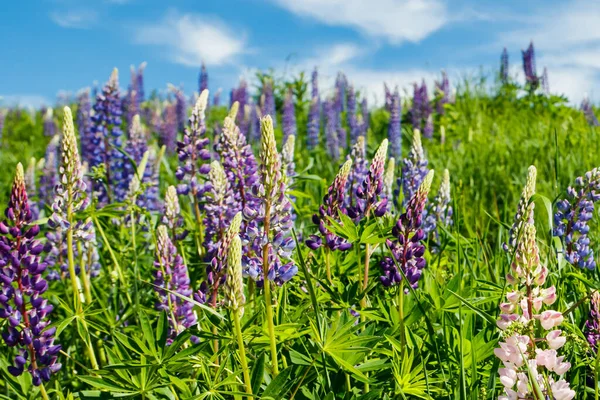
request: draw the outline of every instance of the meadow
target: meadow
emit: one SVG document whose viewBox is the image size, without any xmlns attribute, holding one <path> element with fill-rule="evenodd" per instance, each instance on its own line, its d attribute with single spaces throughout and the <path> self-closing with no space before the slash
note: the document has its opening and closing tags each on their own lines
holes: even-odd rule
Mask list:
<svg viewBox="0 0 600 400">
<path fill-rule="evenodd" d="M 257 74 L 250 84 L 241 80 L 227 97 L 208 91 L 208 71 L 201 67 L 198 91 L 190 97 L 177 87 L 154 93 L 144 93 L 144 65 L 132 69 L 128 90 L 120 90 L 118 70 L 114 70 L 104 85 L 40 110 L 0 106 L 0 207 L 5 210 L 0 225 L 0 397 L 8 399 L 355 399 L 600 399 L 600 284 L 594 256 L 600 238 L 595 204 L 600 198 L 598 121 L 588 100 L 576 107 L 564 97 L 552 94 L 547 72 L 537 75 L 533 45 L 523 52 L 524 79 L 510 76 L 506 51 L 497 71 L 452 81 L 443 71 L 436 82 L 422 82 L 404 92 L 381 83 L 384 103 L 374 107 L 341 71 L 333 88 L 320 88 L 318 69 L 283 79 L 270 72 Z"/>
</svg>

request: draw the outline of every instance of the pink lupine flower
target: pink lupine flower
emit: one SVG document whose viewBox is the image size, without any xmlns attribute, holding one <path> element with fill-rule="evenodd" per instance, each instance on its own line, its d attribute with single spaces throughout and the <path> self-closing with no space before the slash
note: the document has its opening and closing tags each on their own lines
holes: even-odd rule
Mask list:
<svg viewBox="0 0 600 400">
<path fill-rule="evenodd" d="M 541 313 L 539 318 L 542 326 L 545 330 L 549 330 L 559 325 L 563 322 L 564 318 L 562 313 L 552 310 L 548 310 Z"/>
<path fill-rule="evenodd" d="M 546 335 L 546 339 L 548 346 L 552 349 L 558 349 L 562 347 L 565 343 L 567 338 L 563 336 L 559 336 L 563 333 L 562 332 L 561 330 L 553 330 Z"/>
</svg>

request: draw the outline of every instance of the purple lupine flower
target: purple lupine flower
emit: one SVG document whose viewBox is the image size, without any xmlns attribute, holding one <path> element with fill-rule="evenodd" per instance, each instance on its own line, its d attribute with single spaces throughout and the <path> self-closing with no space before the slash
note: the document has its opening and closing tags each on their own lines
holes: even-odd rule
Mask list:
<svg viewBox="0 0 600 400">
<path fill-rule="evenodd" d="M 522 51 L 523 66 L 526 82 L 529 86 L 529 90 L 532 92 L 538 88 L 539 84 L 539 77 L 537 76 L 535 59 L 535 55 L 533 43 L 531 41 L 529 46 L 526 50 Z"/>
<path fill-rule="evenodd" d="M 348 83 L 346 76 L 342 72 L 338 72 L 335 83 L 335 104 L 334 106 L 337 112 L 340 113 L 344 111 L 345 102 L 346 94 Z"/>
<path fill-rule="evenodd" d="M 557 202 L 557 210 L 554 216 L 555 225 L 553 235 L 560 238 L 564 247 L 564 257 L 570 263 L 581 268 L 594 269 L 596 265 L 593 250 L 590 246 L 590 239 L 588 235 L 590 229 L 588 223 L 593 218 L 596 202 L 600 201 L 600 169 L 595 168 L 582 176 L 577 178 L 574 185 L 567 189 L 566 198 Z"/>
<path fill-rule="evenodd" d="M 526 184 L 523 190 L 517 207 L 517 211 L 514 217 L 513 224 L 509 231 L 509 239 L 507 243 L 503 243 L 503 247 L 504 251 L 511 255 L 512 255 L 518 245 L 522 235 L 525 224 L 533 224 L 535 203 L 531 201 L 532 197 L 535 193 L 536 187 L 536 183 L 537 169 L 533 165 L 528 168 L 528 172 Z"/>
<path fill-rule="evenodd" d="M 138 205 L 146 208 L 150 211 L 157 211 L 160 207 L 159 191 L 160 171 L 160 164 L 162 157 L 164 154 L 164 148 L 157 153 L 155 149 L 151 148 L 149 151 L 149 164 L 146 168 L 150 171 L 149 177 L 144 172 L 144 182 L 147 186 L 141 201 L 138 198 Z"/>
<path fill-rule="evenodd" d="M 393 111 L 392 110 L 393 95 L 390 89 L 387 84 L 387 83 L 384 82 L 384 108 L 389 112 Z M 397 87 L 394 93 L 398 92 L 398 91 Z M 413 105 L 415 101 L 413 98 Z M 416 94 L 416 88 L 415 90 L 415 96 Z"/>
<path fill-rule="evenodd" d="M 249 103 L 249 98 L 247 85 L 246 81 L 242 79 L 238 87 L 231 90 L 230 104 L 230 108 L 235 102 L 238 102 L 239 108 L 243 110 L 245 107 L 245 105 Z M 238 113 L 237 117 L 235 121 L 237 126 L 241 126 L 243 121 L 243 117 L 242 113 Z M 247 132 L 242 132 L 246 135 L 247 135 Z"/>
<path fill-rule="evenodd" d="M 36 175 L 36 171 L 37 167 L 35 158 L 31 158 L 25 174 L 25 180 L 26 190 L 28 193 L 37 194 Z M 39 207 L 38 203 L 32 198 L 28 196 L 29 206 L 32 214 L 32 218 L 35 222 L 39 217 Z"/>
<path fill-rule="evenodd" d="M 600 341 L 600 293 L 594 290 L 590 304 L 590 309 L 589 316 L 585 324 L 584 330 L 584 334 L 588 342 L 592 348 L 595 354 L 597 352 Z"/>
<path fill-rule="evenodd" d="M 295 110 L 295 106 L 292 91 L 290 87 L 286 93 L 283 105 L 282 125 L 284 142 L 291 136 L 296 136 L 297 132 L 296 119 Z"/>
<path fill-rule="evenodd" d="M 184 226 L 184 221 L 181 215 L 181 210 L 178 197 L 177 190 L 174 186 L 168 186 L 165 196 L 163 212 L 161 220 L 161 223 L 168 227 L 172 238 L 175 242 L 183 240 L 187 237 L 188 233 Z"/>
<path fill-rule="evenodd" d="M 140 108 L 142 103 L 145 101 L 144 78 L 144 73 L 146 66 L 146 62 L 142 62 L 138 67 L 136 78 L 137 78 L 136 83 L 136 91 L 137 95 L 136 98 L 138 110 Z"/>
<path fill-rule="evenodd" d="M 344 109 L 345 105 L 343 100 L 346 92 L 346 87 L 343 81 L 335 88 L 335 93 L 332 104 L 333 108 L 333 120 L 337 134 L 338 146 L 344 149 L 346 148 L 348 137 L 346 130 L 342 125 L 342 113 Z"/>
<path fill-rule="evenodd" d="M 312 85 L 311 94 L 311 98 L 318 98 L 319 96 L 318 75 L 318 71 L 316 67 L 313 70 L 311 77 L 311 87 Z"/>
<path fill-rule="evenodd" d="M 120 200 L 124 199 L 128 188 L 128 182 L 123 179 L 123 156 L 120 151 L 122 144 L 121 117 L 122 113 L 121 100 L 119 94 L 118 70 L 114 69 L 109 80 L 100 93 L 96 97 L 96 101 L 93 107 L 95 112 L 92 116 L 92 152 L 89 164 L 90 168 L 104 166 L 106 182 L 94 181 L 94 191 L 99 205 L 103 206 L 115 199 Z"/>
<path fill-rule="evenodd" d="M 216 92 L 213 97 L 212 105 L 215 106 L 220 106 L 220 101 L 222 90 L 222 88 L 219 88 Z"/>
<path fill-rule="evenodd" d="M 81 153 L 83 161 L 89 164 L 92 163 L 93 145 L 91 111 L 92 108 L 89 89 L 85 89 L 80 92 L 78 96 L 77 119 L 77 125 L 79 133 L 81 148 Z"/>
<path fill-rule="evenodd" d="M 423 104 L 422 93 L 421 89 L 418 83 L 413 83 L 413 97 L 412 106 L 410 111 L 412 126 L 413 124 L 413 129 L 421 129 L 422 119 L 423 118 L 422 113 Z"/>
<path fill-rule="evenodd" d="M 168 154 L 172 154 L 176 152 L 177 144 L 177 136 L 179 120 L 178 112 L 176 104 L 166 104 L 163 113 L 163 120 L 160 132 L 159 143 L 165 146 Z"/>
<path fill-rule="evenodd" d="M 348 195 L 345 199 L 345 206 L 348 207 L 360 200 L 357 195 L 357 191 L 359 187 L 364 181 L 368 173 L 368 163 L 366 159 L 366 145 L 364 136 L 359 136 L 353 146 L 349 155 L 345 158 L 352 161 L 352 168 L 348 175 L 346 191 Z"/>
<path fill-rule="evenodd" d="M 501 57 L 500 66 L 500 81 L 504 84 L 508 83 L 509 73 L 509 56 L 506 47 L 503 50 Z"/>
<path fill-rule="evenodd" d="M 431 138 L 433 133 L 432 107 L 429 101 L 427 87 L 425 81 L 423 80 L 420 87 L 416 82 L 414 86 L 413 102 L 411 110 L 411 118 L 413 126 L 413 129 L 418 129 L 423 131 L 423 136 L 427 138 Z"/>
<path fill-rule="evenodd" d="M 307 145 L 308 149 L 313 149 L 318 146 L 319 142 L 321 117 L 320 112 L 320 102 L 318 97 L 313 97 L 310 106 L 308 115 L 307 138 Z"/>
<path fill-rule="evenodd" d="M 180 164 L 177 169 L 175 176 L 180 182 L 178 189 L 179 194 L 191 194 L 195 202 L 199 199 L 201 188 L 198 175 L 203 175 L 209 172 L 210 166 L 207 162 L 211 156 L 208 147 L 209 143 L 209 139 L 205 137 L 206 127 L 205 116 L 205 112 L 208 99 L 208 90 L 201 93 L 196 102 L 189 119 L 188 126 L 184 132 L 183 139 L 177 143 L 177 152 Z"/>
<path fill-rule="evenodd" d="M 187 107 L 185 95 L 182 88 L 174 88 L 175 104 L 176 119 L 177 121 L 176 126 L 177 132 L 184 131 L 187 119 Z"/>
<path fill-rule="evenodd" d="M 337 125 L 338 115 L 336 111 L 332 100 L 326 100 L 324 103 L 323 108 L 325 119 L 325 135 L 327 148 L 329 156 L 334 160 L 338 160 L 340 156 L 340 150 L 339 139 L 337 129 Z"/>
<path fill-rule="evenodd" d="M 206 66 L 204 62 L 202 62 L 202 63 L 199 76 L 199 89 L 198 93 L 202 93 L 203 91 L 208 89 L 208 74 Z"/>
<path fill-rule="evenodd" d="M 369 218 L 371 210 L 376 217 L 380 217 L 386 212 L 388 199 L 383 195 L 384 185 L 385 162 L 387 158 L 388 140 L 384 139 L 375 154 L 371 162 L 367 175 L 363 181 L 356 189 L 356 202 L 348 208 L 348 214 L 352 219 L 356 220 L 364 218 Z"/>
<path fill-rule="evenodd" d="M 123 109 L 125 114 L 126 124 L 129 125 L 132 123 L 134 116 L 140 114 L 140 104 L 138 101 L 137 85 L 138 83 L 137 72 L 134 66 L 132 64 L 130 67 L 130 83 L 126 94 L 123 100 Z"/>
<path fill-rule="evenodd" d="M 391 104 L 389 105 L 390 117 L 388 128 L 388 139 L 390 143 L 391 156 L 395 158 L 400 159 L 402 155 L 402 143 L 401 120 L 402 115 L 400 94 L 397 90 L 391 97 Z"/>
<path fill-rule="evenodd" d="M 295 243 L 290 234 L 293 225 L 292 206 L 285 193 L 287 188 L 286 181 L 283 177 L 281 158 L 278 153 L 274 135 L 274 130 L 271 117 L 267 115 L 261 119 L 261 150 L 259 174 L 260 178 L 255 190 L 261 204 L 259 211 L 254 211 L 255 220 L 260 223 L 254 231 L 250 231 L 249 237 L 254 243 L 254 247 L 260 247 L 267 254 L 268 270 L 268 279 L 280 285 L 292 279 L 299 270 L 290 256 L 295 247 Z M 264 279 L 263 272 L 263 257 L 245 257 L 245 266 L 247 275 L 262 284 Z M 244 213 L 248 215 L 248 206 Z"/>
<path fill-rule="evenodd" d="M 39 199 L 39 208 L 43 209 L 51 206 L 54 196 L 54 189 L 57 183 L 58 167 L 58 160 L 59 158 L 58 153 L 60 137 L 56 134 L 50 141 L 47 147 L 40 180 L 39 193 L 38 197 Z"/>
<path fill-rule="evenodd" d="M 180 333 L 189 328 L 197 323 L 196 317 L 193 311 L 193 304 L 190 302 L 174 294 L 175 293 L 181 296 L 192 297 L 192 290 L 190 286 L 190 280 L 187 268 L 183 261 L 182 257 L 177 253 L 177 249 L 169 237 L 168 229 L 165 225 L 160 225 L 157 230 L 157 239 L 154 281 L 155 289 L 159 299 L 155 306 L 157 310 L 166 312 L 170 327 L 168 335 L 168 345 Z"/>
<path fill-rule="evenodd" d="M 261 96 L 262 104 L 261 113 L 262 117 L 270 115 L 272 119 L 275 127 L 276 125 L 276 112 L 274 92 L 274 81 L 270 78 L 266 78 L 263 83 Z"/>
<path fill-rule="evenodd" d="M 368 128 L 369 128 L 370 117 L 367 100 L 368 99 L 364 98 L 363 99 L 361 103 L 361 113 L 359 116 L 360 120 L 358 121 L 359 129 L 359 135 L 362 136 L 367 137 Z"/>
<path fill-rule="evenodd" d="M 52 375 L 60 370 L 61 364 L 57 362 L 61 346 L 53 344 L 56 328 L 47 328 L 50 323 L 47 317 L 54 309 L 43 296 L 49 285 L 42 277 L 47 265 L 39 260 L 44 246 L 35 239 L 40 230 L 38 225 L 31 225 L 32 217 L 28 202 L 22 165 L 18 164 L 16 174 L 7 208 L 5 212 L 6 220 L 0 223 L 0 280 L 1 284 L 0 295 L 0 317 L 7 320 L 2 337 L 7 346 L 18 349 L 13 365 L 8 367 L 8 372 L 14 376 L 20 376 L 26 368 L 31 375 L 33 384 L 38 387 L 43 381 L 48 382 Z"/>
<path fill-rule="evenodd" d="M 422 228 L 423 212 L 434 174 L 433 169 L 427 175 L 419 188 L 407 204 L 406 212 L 402 214 L 392 230 L 394 241 L 388 239 L 386 243 L 392 253 L 392 257 L 386 257 L 381 264 L 383 274 L 380 278 L 383 285 L 387 287 L 401 283 L 403 278 L 401 271 L 406 275 L 408 283 L 413 289 L 417 289 L 419 279 L 426 264 L 426 260 L 423 256 L 425 252 L 424 240 L 426 235 Z M 404 292 L 409 292 L 407 287 Z"/>
<path fill-rule="evenodd" d="M 544 67 L 543 72 L 541 78 L 541 86 L 543 91 L 546 95 L 550 94 L 549 80 L 548 75 L 547 69 L 548 68 Z"/>
<path fill-rule="evenodd" d="M 587 121 L 590 126 L 600 126 L 600 124 L 595 114 L 592 106 L 587 96 L 586 95 L 582 101 L 581 106 L 580 108 L 584 115 Z"/>
<path fill-rule="evenodd" d="M 404 196 L 403 204 L 406 204 L 414 195 L 422 183 L 428 172 L 428 161 L 425 156 L 421 141 L 421 136 L 419 131 L 415 129 L 413 136 L 413 141 L 412 146 L 407 158 L 403 159 L 402 175 L 398 180 L 398 186 L 402 188 Z"/>
<path fill-rule="evenodd" d="M 205 217 L 203 221 L 205 225 L 205 244 L 207 259 L 211 260 L 214 256 L 217 248 L 226 230 L 229 225 L 228 208 L 232 206 L 234 201 L 233 196 L 233 192 L 230 186 L 224 170 L 221 164 L 215 160 L 210 163 L 211 168 L 208 174 L 208 179 L 203 197 L 204 203 Z"/>
<path fill-rule="evenodd" d="M 432 232 L 434 236 L 433 239 L 439 247 L 439 226 L 450 227 L 453 223 L 453 210 L 451 205 L 450 188 L 450 179 L 449 172 L 446 168 L 438 193 L 434 199 L 425 210 L 423 222 L 423 229 L 427 237 Z"/>
<path fill-rule="evenodd" d="M 142 126 L 140 116 L 136 115 L 133 119 L 129 131 L 129 137 L 125 147 L 125 151 L 129 158 L 124 165 L 124 170 L 126 178 L 130 183 L 137 173 L 137 169 L 142 162 L 144 155 L 148 150 L 147 137 Z M 147 163 L 144 169 L 141 183 L 148 185 L 145 191 L 136 196 L 136 204 L 141 207 L 147 207 L 151 210 L 156 210 L 155 198 L 149 199 L 154 195 L 155 189 L 153 188 L 156 182 L 154 182 L 155 169 L 157 168 L 155 157 L 148 157 Z"/>
<path fill-rule="evenodd" d="M 347 91 L 347 124 L 349 128 L 350 134 L 350 139 L 353 143 L 357 139 L 360 134 L 356 112 L 357 114 L 356 94 L 352 85 L 349 85 Z"/>
<path fill-rule="evenodd" d="M 450 86 L 448 77 L 446 72 L 442 70 L 442 78 L 440 82 L 436 81 L 435 86 L 437 93 L 438 97 L 437 104 L 437 114 L 443 115 L 445 110 L 444 109 L 444 105 L 450 103 Z"/>
<path fill-rule="evenodd" d="M 339 222 L 339 213 L 347 214 L 345 197 L 347 184 L 352 165 L 352 160 L 348 159 L 342 166 L 324 198 L 323 203 L 319 208 L 319 213 L 313 215 L 312 220 L 318 227 L 320 235 L 311 235 L 306 241 L 306 245 L 311 249 L 315 250 L 324 245 L 331 250 L 336 250 L 345 251 L 351 248 L 352 244 L 348 242 L 343 238 L 338 236 L 331 232 L 327 226 L 330 218 Z"/>
<path fill-rule="evenodd" d="M 57 129 L 55 121 L 54 122 L 53 110 L 52 108 L 48 108 L 45 112 L 43 118 L 43 127 L 44 135 L 48 137 L 53 137 L 56 135 Z"/>
</svg>

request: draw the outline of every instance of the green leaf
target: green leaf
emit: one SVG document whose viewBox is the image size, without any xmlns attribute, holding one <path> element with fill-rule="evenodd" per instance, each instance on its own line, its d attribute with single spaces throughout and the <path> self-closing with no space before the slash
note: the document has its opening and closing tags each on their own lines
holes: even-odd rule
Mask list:
<svg viewBox="0 0 600 400">
<path fill-rule="evenodd" d="M 270 399 L 275 400 L 279 400 L 284 398 L 284 397 L 291 388 L 293 384 L 293 381 L 289 379 L 291 375 L 292 371 L 292 367 L 288 367 L 280 372 L 271 382 L 267 387 L 264 392 L 261 398 L 264 400 Z"/>
<path fill-rule="evenodd" d="M 251 384 L 253 393 L 258 393 L 262 384 L 264 375 L 265 357 L 263 352 L 257 357 L 256 361 L 253 366 L 251 372 Z"/>
</svg>

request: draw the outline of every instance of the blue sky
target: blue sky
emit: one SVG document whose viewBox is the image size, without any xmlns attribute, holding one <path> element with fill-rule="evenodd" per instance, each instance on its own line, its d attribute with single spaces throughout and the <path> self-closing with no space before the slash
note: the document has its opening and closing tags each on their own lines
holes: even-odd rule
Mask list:
<svg viewBox="0 0 600 400">
<path fill-rule="evenodd" d="M 211 92 L 221 87 L 226 92 L 243 76 L 251 77 L 256 69 L 274 68 L 278 76 L 291 76 L 301 71 L 319 67 L 325 89 L 339 70 L 344 70 L 356 87 L 368 93 L 372 102 L 382 101 L 382 82 L 408 88 L 411 82 L 425 78 L 431 83 L 441 69 L 448 70 L 451 79 L 497 68 L 502 47 L 508 47 L 513 74 L 520 75 L 520 52 L 532 38 L 536 46 L 538 73 L 547 65 L 551 91 L 568 95 L 576 103 L 588 92 L 593 101 L 600 82 L 600 1 L 531 1 L 443 0 L 149 0 L 12 0 L 3 2 L 0 20 L 0 47 L 2 53 L 0 95 L 4 104 L 18 102 L 34 106 L 53 102 L 59 90 L 75 93 L 78 89 L 107 81 L 113 66 L 121 70 L 121 86 L 126 88 L 129 78 L 129 66 L 146 61 L 146 92 L 155 89 L 164 90 L 168 83 L 183 85 L 187 93 L 196 90 L 200 61 L 205 60 L 209 72 Z"/>
</svg>

